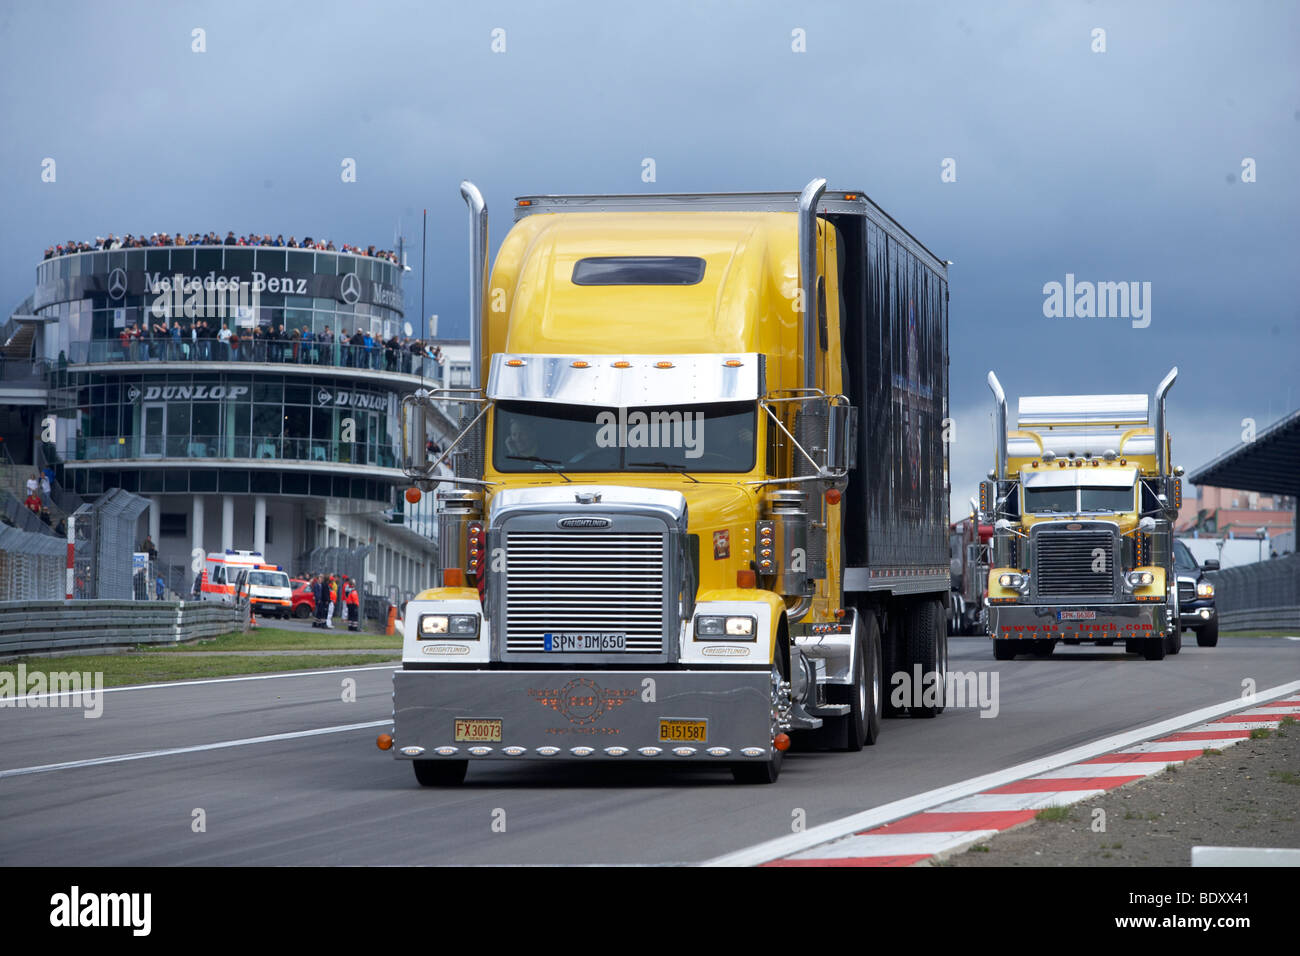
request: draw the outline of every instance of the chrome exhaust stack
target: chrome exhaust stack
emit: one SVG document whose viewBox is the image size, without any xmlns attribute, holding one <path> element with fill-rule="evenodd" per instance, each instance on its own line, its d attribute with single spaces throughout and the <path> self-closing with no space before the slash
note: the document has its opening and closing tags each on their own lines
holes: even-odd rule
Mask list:
<svg viewBox="0 0 1300 956">
<path fill-rule="evenodd" d="M 1176 379 L 1179 370 L 1175 365 L 1160 383 L 1156 391 L 1155 402 L 1154 434 L 1156 445 L 1156 454 L 1157 474 L 1164 477 L 1168 472 L 1167 440 L 1165 425 L 1165 397 Z"/>
<path fill-rule="evenodd" d="M 488 212 L 484 199 L 476 186 L 467 180 L 460 183 L 460 192 L 470 211 L 470 346 L 471 388 L 477 389 L 482 387 L 482 332 L 483 310 L 489 278 L 488 271 Z"/>
<path fill-rule="evenodd" d="M 800 285 L 804 315 L 805 349 L 804 388 L 815 388 L 818 350 L 817 259 L 817 206 L 827 186 L 826 178 L 817 178 L 807 183 L 800 196 L 798 206 L 798 250 L 800 277 Z"/>
<path fill-rule="evenodd" d="M 997 455 L 997 480 L 1001 481 L 1007 479 L 1008 440 L 1007 435 L 1007 404 L 1004 391 L 994 372 L 990 370 L 987 377 L 987 383 L 995 398 L 995 424 Z"/>
</svg>

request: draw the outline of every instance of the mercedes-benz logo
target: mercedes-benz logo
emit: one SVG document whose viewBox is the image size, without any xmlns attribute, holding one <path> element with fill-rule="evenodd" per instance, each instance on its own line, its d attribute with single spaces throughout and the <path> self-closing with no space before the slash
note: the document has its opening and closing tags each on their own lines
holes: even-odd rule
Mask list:
<svg viewBox="0 0 1300 956">
<path fill-rule="evenodd" d="M 108 279 L 108 291 L 112 299 L 121 299 L 127 290 L 127 279 L 125 271 L 120 267 L 112 270 Z"/>
<path fill-rule="evenodd" d="M 347 304 L 353 304 L 357 302 L 361 293 L 361 285 L 358 276 L 354 273 L 350 273 L 341 277 L 340 282 L 340 298 Z"/>
<path fill-rule="evenodd" d="M 318 391 L 318 402 L 323 405 L 330 403 L 332 397 L 329 391 L 323 388 Z"/>
<path fill-rule="evenodd" d="M 127 394 L 129 402 L 134 403 L 140 398 L 141 394 L 140 389 L 133 385 L 128 388 Z"/>
</svg>

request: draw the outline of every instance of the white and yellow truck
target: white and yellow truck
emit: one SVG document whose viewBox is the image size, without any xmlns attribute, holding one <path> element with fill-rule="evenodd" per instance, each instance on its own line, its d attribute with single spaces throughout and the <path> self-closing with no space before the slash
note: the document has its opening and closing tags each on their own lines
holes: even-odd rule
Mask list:
<svg viewBox="0 0 1300 956">
<path fill-rule="evenodd" d="M 1177 583 L 1173 571 L 1172 525 L 1181 503 L 1181 468 L 1171 465 L 1172 443 L 1165 424 L 1165 399 L 1177 376 L 1176 367 L 1158 384 L 1153 403 L 1146 394 L 1021 396 L 1017 428 L 1008 425 L 1006 395 L 992 370 L 987 379 L 995 400 L 995 466 L 979 487 L 979 519 L 993 527 L 991 566 L 988 573 L 987 626 L 997 660 L 1008 660 L 1021 653 L 1049 656 L 1057 643 L 1123 644 L 1128 651 L 1156 661 L 1181 650 Z"/>
<path fill-rule="evenodd" d="M 466 427 L 447 449 L 455 474 L 439 491 L 442 585 L 420 593 L 406 608 L 403 662 L 394 679 L 394 726 L 378 743 L 412 764 L 420 784 L 458 784 L 472 762 L 606 761 L 705 764 L 731 770 L 740 782 L 773 782 L 792 734 L 835 749 L 859 750 L 879 735 L 889 673 L 943 675 L 946 669 L 947 522 L 946 451 L 942 438 L 948 398 L 946 265 L 860 192 L 813 181 L 802 192 L 669 195 L 527 196 L 516 200 L 514 224 L 488 269 L 486 207 L 473 184 L 461 184 L 471 211 L 471 389 L 420 392 L 406 403 L 409 498 L 436 486 L 439 461 L 426 460 L 424 415 L 438 402 L 459 401 Z M 942 697 L 917 694 L 903 700 L 913 716 L 932 717 L 943 709 Z"/>
</svg>

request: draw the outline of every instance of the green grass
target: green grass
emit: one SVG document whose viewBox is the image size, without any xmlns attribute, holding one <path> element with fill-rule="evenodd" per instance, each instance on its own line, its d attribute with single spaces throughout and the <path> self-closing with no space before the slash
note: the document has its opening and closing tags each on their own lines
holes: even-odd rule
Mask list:
<svg viewBox="0 0 1300 956">
<path fill-rule="evenodd" d="M 1270 775 L 1274 777 L 1285 784 L 1291 785 L 1300 786 L 1300 774 L 1289 771 L 1270 771 Z"/>
<path fill-rule="evenodd" d="M 102 673 L 105 687 L 109 687 L 207 678 L 384 663 L 386 659 L 382 654 L 250 657 L 246 656 L 178 656 L 154 654 L 121 654 L 88 656 L 55 659 L 45 658 L 25 658 L 0 665 L 0 672 L 16 676 L 17 664 L 25 663 L 29 674 L 38 670 L 43 672 L 70 671 Z"/>
<path fill-rule="evenodd" d="M 1035 819 L 1039 821 L 1048 822 L 1062 822 L 1070 819 L 1071 808 L 1067 806 L 1053 806 L 1039 810 L 1036 815 Z"/>
<path fill-rule="evenodd" d="M 247 633 L 237 632 L 188 644 L 141 647 L 145 652 L 154 653 L 209 651 L 295 650 L 368 649 L 385 649 L 400 650 L 402 643 L 401 635 L 389 636 L 363 632 L 353 633 L 346 630 L 330 632 L 305 632 L 272 628 L 261 628 Z"/>
<path fill-rule="evenodd" d="M 1254 740 L 1269 739 L 1273 734 L 1273 732 L 1270 728 L 1254 728 L 1250 732 L 1250 739 Z"/>
<path fill-rule="evenodd" d="M 1202 756 L 1215 756 L 1222 755 L 1223 751 L 1221 749 L 1213 748 L 1207 748 L 1202 751 Z"/>
<path fill-rule="evenodd" d="M 986 853 L 991 851 L 987 844 L 977 844 L 971 847 L 969 852 L 980 853 Z"/>
</svg>

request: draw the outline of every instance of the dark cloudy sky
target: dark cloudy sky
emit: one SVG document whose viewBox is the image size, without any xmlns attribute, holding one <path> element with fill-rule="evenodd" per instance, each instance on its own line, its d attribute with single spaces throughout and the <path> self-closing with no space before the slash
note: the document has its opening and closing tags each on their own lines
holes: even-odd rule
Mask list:
<svg viewBox="0 0 1300 956">
<path fill-rule="evenodd" d="M 506 231 L 511 198 L 519 193 L 796 189 L 818 174 L 840 188 L 862 188 L 939 255 L 950 260 L 954 500 L 963 503 L 992 456 L 985 372 L 995 367 L 1009 394 L 1151 390 L 1171 364 L 1182 371 L 1169 408 L 1177 460 L 1193 468 L 1239 441 L 1245 417 L 1262 427 L 1299 404 L 1300 320 L 1295 267 L 1300 241 L 1300 4 L 1279 1 L 1067 3 L 673 2 L 357 3 L 5 3 L 0 9 L 0 169 L 5 185 L 0 231 L 0 305 L 9 310 L 28 294 L 45 245 L 104 233 L 251 230 L 391 246 L 398 228 L 414 245 L 407 314 L 418 314 L 420 209 L 429 208 L 427 307 L 447 335 L 466 335 L 466 219 L 456 185 L 465 177 L 479 183 L 493 213 L 493 248 Z M 1080 280 L 1150 282 L 1152 320 L 1045 318 L 1043 286 L 1070 273 Z M 356 159 L 358 182 L 340 182 L 343 158 Z M 656 160 L 657 183 L 641 182 L 643 158 Z M 56 159 L 57 182 L 40 181 L 44 158 Z M 940 181 L 944 159 L 956 160 L 956 183 Z M 191 52 L 193 29 L 205 30 L 207 52 Z M 806 53 L 791 51 L 793 30 L 805 31 Z M 495 28 L 505 30 L 505 53 L 491 51 Z M 1246 159 L 1254 159 L 1255 183 L 1241 181 Z M 1093 52 L 1095 29 L 1105 30 L 1105 52 Z"/>
</svg>

